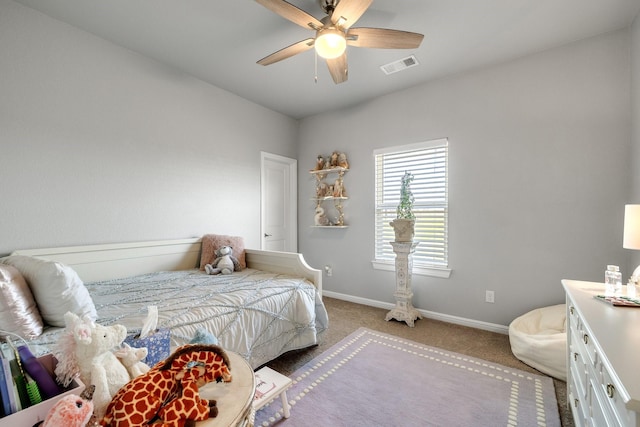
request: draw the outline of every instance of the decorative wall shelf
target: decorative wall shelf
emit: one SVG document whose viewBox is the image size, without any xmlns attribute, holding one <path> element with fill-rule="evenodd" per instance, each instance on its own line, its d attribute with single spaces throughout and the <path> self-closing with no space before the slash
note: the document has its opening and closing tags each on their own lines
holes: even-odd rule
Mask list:
<svg viewBox="0 0 640 427">
<path fill-rule="evenodd" d="M 316 185 L 315 196 L 310 199 L 316 202 L 315 207 L 314 228 L 347 228 L 344 222 L 343 201 L 348 200 L 344 186 L 343 179 L 345 174 L 349 169 L 345 154 L 335 151 L 325 160 L 324 156 L 319 155 L 317 159 L 316 168 L 308 172 L 316 178 Z M 333 202 L 334 218 L 330 219 L 327 210 L 331 209 L 331 205 L 326 202 Z"/>
</svg>

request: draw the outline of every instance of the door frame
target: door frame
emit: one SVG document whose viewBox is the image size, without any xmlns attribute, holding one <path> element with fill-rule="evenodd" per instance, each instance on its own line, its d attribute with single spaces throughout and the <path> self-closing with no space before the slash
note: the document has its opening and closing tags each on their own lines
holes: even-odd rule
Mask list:
<svg viewBox="0 0 640 427">
<path fill-rule="evenodd" d="M 266 226 L 265 215 L 266 217 L 265 201 L 267 197 L 265 183 L 265 160 L 271 160 L 287 164 L 289 169 L 289 176 L 290 180 L 289 185 L 290 191 L 289 198 L 289 213 L 292 223 L 288 233 L 287 240 L 291 243 L 293 252 L 297 252 L 297 226 L 298 228 L 297 218 L 297 159 L 295 159 L 267 152 L 261 151 L 261 188 L 260 192 L 261 196 L 260 211 L 261 218 L 260 223 L 260 235 L 261 249 L 265 250 L 265 240 Z"/>
</svg>

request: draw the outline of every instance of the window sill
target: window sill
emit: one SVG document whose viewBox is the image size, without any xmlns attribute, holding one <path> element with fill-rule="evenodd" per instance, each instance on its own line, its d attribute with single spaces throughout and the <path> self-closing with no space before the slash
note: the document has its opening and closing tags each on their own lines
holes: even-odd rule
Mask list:
<svg viewBox="0 0 640 427">
<path fill-rule="evenodd" d="M 442 278 L 449 278 L 451 274 L 451 269 L 445 268 L 426 267 L 422 267 L 414 265 L 412 272 L 413 275 L 419 275 Z M 375 261 L 375 259 L 372 263 L 373 268 L 378 270 L 391 271 L 395 271 L 395 264 L 391 262 Z"/>
</svg>

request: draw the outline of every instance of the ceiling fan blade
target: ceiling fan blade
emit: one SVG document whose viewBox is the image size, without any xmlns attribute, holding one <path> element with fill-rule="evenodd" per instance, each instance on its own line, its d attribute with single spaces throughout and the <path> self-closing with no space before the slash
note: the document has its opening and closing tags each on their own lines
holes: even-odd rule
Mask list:
<svg viewBox="0 0 640 427">
<path fill-rule="evenodd" d="M 370 48 L 403 49 L 409 49 L 419 47 L 424 37 L 422 34 L 398 30 L 360 27 L 350 29 L 347 34 L 347 44 L 351 46 Z"/>
<path fill-rule="evenodd" d="M 277 14 L 305 28 L 314 30 L 323 26 L 322 22 L 295 6 L 283 0 L 256 0 L 258 3 Z"/>
<path fill-rule="evenodd" d="M 266 66 L 285 59 L 308 50 L 312 48 L 314 44 L 314 38 L 310 38 L 298 42 L 293 44 L 278 51 L 256 62 L 259 64 Z"/>
<path fill-rule="evenodd" d="M 328 59 L 326 60 L 328 68 L 333 80 L 337 84 L 347 81 L 348 73 L 347 56 L 345 51 L 340 57 L 333 59 Z"/>
<path fill-rule="evenodd" d="M 331 16 L 331 21 L 345 29 L 349 28 L 361 17 L 371 4 L 373 0 L 340 0 L 337 5 Z"/>
</svg>

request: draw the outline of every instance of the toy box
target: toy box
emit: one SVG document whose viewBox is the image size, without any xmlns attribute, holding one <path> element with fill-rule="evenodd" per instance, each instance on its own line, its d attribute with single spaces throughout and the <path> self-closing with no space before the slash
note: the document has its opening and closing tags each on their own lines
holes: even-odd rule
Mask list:
<svg viewBox="0 0 640 427">
<path fill-rule="evenodd" d="M 13 427 L 32 426 L 38 422 L 43 421 L 51 407 L 59 400 L 63 397 L 70 394 L 80 395 L 85 387 L 79 379 L 75 379 L 63 393 L 20 411 L 0 419 L 0 427 Z M 37 358 L 50 374 L 54 377 L 54 370 L 57 360 L 50 354 Z"/>
</svg>

